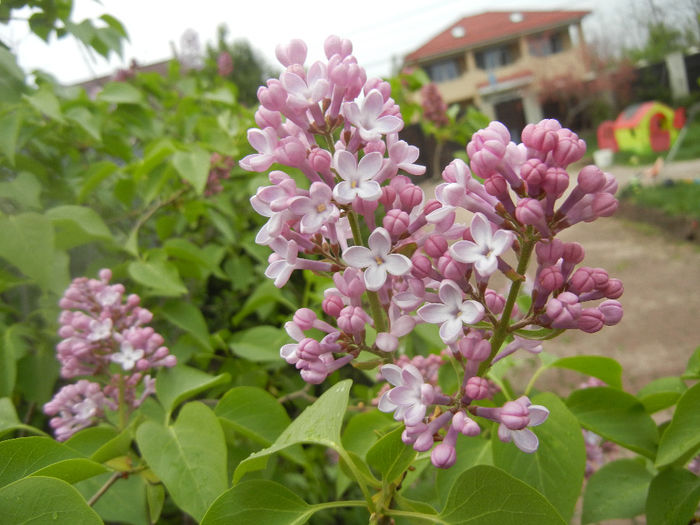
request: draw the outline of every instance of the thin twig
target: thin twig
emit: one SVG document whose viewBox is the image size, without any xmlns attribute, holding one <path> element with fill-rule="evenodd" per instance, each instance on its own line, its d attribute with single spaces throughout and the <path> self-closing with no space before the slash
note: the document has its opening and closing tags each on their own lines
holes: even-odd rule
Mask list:
<svg viewBox="0 0 700 525">
<path fill-rule="evenodd" d="M 116 481 L 122 477 L 124 473 L 119 471 L 112 474 L 112 475 L 102 487 L 92 496 L 88 502 L 87 501 L 88 506 L 92 507 Z"/>
</svg>

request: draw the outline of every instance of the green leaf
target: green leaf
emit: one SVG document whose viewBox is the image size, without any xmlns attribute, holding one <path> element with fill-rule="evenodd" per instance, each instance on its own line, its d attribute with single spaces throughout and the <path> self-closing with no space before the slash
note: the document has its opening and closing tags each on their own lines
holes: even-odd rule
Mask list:
<svg viewBox="0 0 700 525">
<path fill-rule="evenodd" d="M 145 481 L 144 476 L 137 474 L 132 474 L 127 477 L 119 477 L 98 500 L 93 507 L 103 520 L 108 523 L 123 523 L 135 525 L 150 525 L 146 518 L 147 513 L 146 500 L 146 491 L 149 483 Z M 94 496 L 108 481 L 112 474 L 107 474 L 82 481 L 75 486 L 87 501 Z M 162 485 L 156 485 L 162 489 Z"/>
<path fill-rule="evenodd" d="M 95 453 L 99 448 L 119 434 L 113 427 L 103 426 L 96 426 L 83 429 L 72 435 L 65 443 L 65 445 L 75 450 L 88 457 Z"/>
<path fill-rule="evenodd" d="M 661 437 L 656 463 L 657 468 L 668 465 L 678 460 L 688 459 L 700 446 L 700 408 L 700 383 L 696 383 L 693 387 L 687 390 L 678 401 L 672 420 Z"/>
<path fill-rule="evenodd" d="M 255 326 L 255 327 L 237 332 L 231 337 L 230 348 L 237 355 L 254 362 L 277 362 L 281 359 L 280 354 L 280 349 L 285 343 L 289 342 L 289 337 L 286 332 L 278 328 L 271 326 Z"/>
<path fill-rule="evenodd" d="M 109 241 L 113 240 L 111 232 L 102 219 L 92 208 L 73 205 L 62 205 L 47 210 L 45 214 L 53 223 L 55 231 L 55 244 L 57 249 L 66 250 L 94 240 Z"/>
<path fill-rule="evenodd" d="M 672 468 L 661 472 L 651 481 L 646 502 L 646 525 L 673 525 L 690 523 L 698 506 L 700 499 L 700 478 L 686 469 Z"/>
<path fill-rule="evenodd" d="M 544 423 L 531 429 L 538 436 L 539 446 L 534 454 L 523 453 L 511 443 L 502 443 L 494 431 L 492 442 L 494 465 L 502 469 L 536 489 L 553 505 L 567 522 L 571 520 L 576 502 L 580 494 L 583 481 L 586 462 L 585 446 L 580 426 L 576 418 L 556 395 L 549 393 L 542 393 L 532 399 L 533 404 L 542 405 L 550 410 L 550 415 Z"/>
<path fill-rule="evenodd" d="M 587 483 L 583 501 L 582 524 L 590 523 L 608 519 L 617 519 L 632 518 L 644 512 L 646 498 L 649 485 L 653 476 L 639 461 L 631 459 L 622 459 L 607 464 L 593 474 Z"/>
<path fill-rule="evenodd" d="M 347 408 L 349 393 L 352 382 L 351 380 L 344 380 L 334 385 L 320 397 L 289 425 L 270 447 L 254 453 L 239 464 L 234 473 L 233 484 L 237 483 L 245 473 L 264 468 L 270 455 L 295 444 L 304 443 L 320 444 L 338 451 L 343 451 L 340 436 L 340 431 L 344 415 Z"/>
<path fill-rule="evenodd" d="M 7 182 L 0 182 L 0 197 L 8 198 L 12 200 L 20 206 L 25 208 L 36 209 L 41 207 L 40 196 L 42 189 L 42 185 L 34 174 L 24 171 L 19 173 L 15 179 Z"/>
<path fill-rule="evenodd" d="M 158 374 L 156 381 L 156 390 L 157 396 L 161 404 L 168 414 L 171 412 L 183 401 L 212 388 L 230 382 L 230 376 L 227 372 L 217 376 L 213 376 L 194 368 L 183 365 L 178 365 L 174 367 L 161 370 Z"/>
<path fill-rule="evenodd" d="M 674 405 L 681 396 L 687 389 L 686 384 L 678 377 L 664 377 L 652 381 L 639 390 L 637 397 L 644 406 L 647 413 L 651 414 Z"/>
<path fill-rule="evenodd" d="M 199 344 L 203 349 L 209 352 L 214 352 L 210 343 L 208 327 L 200 310 L 195 306 L 189 302 L 170 300 L 165 303 L 161 310 L 161 314 L 170 322 L 191 335 Z"/>
<path fill-rule="evenodd" d="M 381 474 L 382 480 L 391 483 L 398 479 L 411 464 L 418 453 L 411 446 L 407 446 L 401 439 L 401 435 L 403 431 L 403 427 L 399 427 L 381 438 L 367 451 L 367 463 L 377 472 Z"/>
<path fill-rule="evenodd" d="M 307 522 L 308 518 L 312 515 L 315 509 L 290 490 L 278 483 L 266 480 L 250 480 L 236 485 L 218 498 L 207 512 L 200 525 L 227 525 L 231 524 L 242 525 L 299 525 Z"/>
<path fill-rule="evenodd" d="M 5 397 L 0 399 L 0 437 L 14 430 L 24 430 L 32 433 L 45 435 L 45 433 L 40 430 L 25 424 L 21 423 L 17 415 L 14 405 L 10 398 Z"/>
<path fill-rule="evenodd" d="M 237 327 L 241 320 L 262 307 L 272 305 L 279 303 L 286 305 L 293 311 L 297 308 L 284 297 L 280 289 L 274 286 L 273 282 L 266 279 L 259 285 L 251 295 L 250 294 L 241 308 L 232 319 L 232 323 Z"/>
<path fill-rule="evenodd" d="M 688 361 L 685 372 L 682 377 L 685 379 L 700 379 L 700 347 L 698 347 L 691 356 Z"/>
<path fill-rule="evenodd" d="M 459 437 L 456 444 L 457 458 L 454 465 L 448 469 L 436 469 L 435 483 L 434 484 L 436 493 L 442 506 L 444 506 L 450 491 L 455 482 L 463 472 L 477 465 L 493 465 L 493 457 L 491 441 L 487 439 L 468 437 Z"/>
<path fill-rule="evenodd" d="M 168 256 L 186 261 L 192 262 L 206 272 L 213 273 L 223 279 L 227 278 L 221 270 L 218 265 L 224 253 L 221 253 L 221 257 L 213 258 L 210 253 L 200 248 L 191 242 L 183 238 L 171 238 L 164 243 L 163 247 Z M 212 243 L 211 248 L 217 248 Z"/>
<path fill-rule="evenodd" d="M 468 524 L 481 525 L 565 525 L 564 521 L 554 508 L 539 492 L 494 466 L 479 465 L 462 473 L 452 487 L 445 506 L 439 517 L 442 523 L 449 525 Z"/>
<path fill-rule="evenodd" d="M 92 453 L 90 457 L 95 461 L 102 463 L 107 461 L 116 457 L 127 455 L 131 449 L 131 444 L 134 438 L 132 425 L 130 425 L 100 447 Z"/>
<path fill-rule="evenodd" d="M 6 156 L 10 164 L 14 166 L 16 145 L 21 121 L 21 116 L 19 112 L 11 111 L 0 118 L 0 152 Z"/>
<path fill-rule="evenodd" d="M 584 427 L 611 441 L 615 442 L 631 450 L 651 458 L 655 457 L 658 440 L 658 432 L 654 420 L 646 413 L 642 404 L 633 396 L 625 392 L 609 387 L 597 387 L 583 389 L 573 392 L 567 400 L 567 405 Z"/>
<path fill-rule="evenodd" d="M 33 213 L 26 213 L 13 216 L 0 217 L 0 255 L 16 267 L 25 275 L 34 280 L 45 290 L 55 290 L 56 284 L 53 280 L 53 273 L 51 263 L 54 257 L 54 232 L 52 224 L 46 217 Z"/>
<path fill-rule="evenodd" d="M 69 109 L 65 112 L 65 117 L 70 120 L 76 123 L 93 138 L 97 141 L 101 141 L 100 124 L 99 120 L 86 108 L 81 106 L 76 106 Z"/>
<path fill-rule="evenodd" d="M 173 156 L 172 161 L 173 165 L 179 174 L 192 185 L 198 195 L 202 195 L 206 186 L 210 167 L 210 154 L 206 151 L 198 147 L 194 147 L 188 151 L 177 151 Z"/>
<path fill-rule="evenodd" d="M 377 410 L 372 411 L 361 412 L 352 416 L 348 422 L 342 434 L 342 443 L 345 449 L 355 453 L 364 458 L 367 452 L 378 439 L 377 431 L 380 431 L 396 424 L 391 415 Z"/>
<path fill-rule="evenodd" d="M 38 111 L 44 114 L 50 118 L 60 123 L 64 123 L 63 115 L 62 115 L 59 101 L 54 94 L 46 85 L 30 95 L 24 95 L 24 98 Z"/>
<path fill-rule="evenodd" d="M 97 98 L 102 101 L 115 104 L 139 104 L 143 103 L 143 95 L 138 89 L 129 84 L 122 82 L 111 82 L 104 85 Z"/>
<path fill-rule="evenodd" d="M 81 180 L 81 185 L 80 190 L 77 196 L 77 202 L 80 203 L 84 202 L 87 198 L 99 185 L 103 181 L 118 171 L 119 167 L 112 162 L 106 161 L 92 163 L 90 166 L 85 172 Z"/>
<path fill-rule="evenodd" d="M 290 419 L 283 407 L 274 396 L 260 388 L 248 386 L 239 386 L 228 391 L 220 400 L 215 409 L 216 415 L 230 422 L 236 431 L 266 445 L 273 443 L 290 423 Z"/>
<path fill-rule="evenodd" d="M 622 385 L 621 379 L 622 369 L 621 365 L 615 360 L 609 357 L 597 356 L 576 356 L 572 357 L 560 358 L 549 366 L 573 370 L 589 376 L 595 377 L 603 381 L 609 386 L 614 388 L 621 389 Z"/>
<path fill-rule="evenodd" d="M 104 466 L 94 461 L 84 458 L 75 458 L 73 459 L 67 459 L 59 461 L 33 472 L 31 476 L 43 476 L 61 479 L 71 484 L 105 473 L 107 470 Z"/>
<path fill-rule="evenodd" d="M 50 523 L 58 525 L 89 525 L 93 524 L 100 525 L 102 521 L 94 510 L 90 508 L 77 490 L 64 481 L 55 478 L 39 477 L 28 477 L 6 486 L 0 489 L 0 514 L 5 523 L 19 524 L 32 523 Z"/>
<path fill-rule="evenodd" d="M 179 296 L 187 293 L 187 289 L 182 282 L 176 269 L 171 263 L 165 262 L 142 262 L 134 261 L 129 264 L 128 269 L 129 275 L 137 282 L 145 286 L 151 290 L 153 294 L 163 296 Z"/>
<path fill-rule="evenodd" d="M 7 485 L 60 461 L 79 458 L 80 454 L 76 451 L 47 437 L 24 437 L 0 442 L 0 487 Z"/>
<path fill-rule="evenodd" d="M 136 439 L 143 456 L 155 474 L 159 477 L 178 506 L 197 520 L 201 520 L 204 514 L 213 501 L 228 488 L 226 458 L 227 451 L 222 429 L 217 418 L 211 410 L 200 402 L 190 402 L 183 407 L 175 424 L 165 427 L 153 421 L 145 421 L 137 430 Z"/>
</svg>

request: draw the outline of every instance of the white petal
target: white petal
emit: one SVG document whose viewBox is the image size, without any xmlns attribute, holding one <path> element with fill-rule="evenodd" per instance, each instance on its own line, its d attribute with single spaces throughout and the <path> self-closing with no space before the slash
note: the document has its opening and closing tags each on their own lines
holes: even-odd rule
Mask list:
<svg viewBox="0 0 700 525">
<path fill-rule="evenodd" d="M 453 314 L 451 309 L 445 305 L 440 303 L 429 303 L 418 309 L 418 316 L 426 322 L 434 324 L 442 323 L 447 320 L 453 317 Z"/>
<path fill-rule="evenodd" d="M 377 291 L 383 286 L 386 281 L 387 277 L 387 272 L 384 265 L 376 266 L 369 266 L 364 272 L 364 278 L 365 284 L 368 290 L 373 291 Z"/>
<path fill-rule="evenodd" d="M 361 246 L 353 246 L 348 248 L 344 251 L 342 256 L 348 265 L 357 268 L 363 268 L 377 264 L 371 252 L 368 248 Z"/>
<path fill-rule="evenodd" d="M 478 211 L 474 216 L 470 226 L 470 231 L 475 242 L 482 247 L 488 246 L 491 240 L 492 236 L 491 226 L 489 222 L 483 214 Z"/>
<path fill-rule="evenodd" d="M 465 263 L 473 263 L 483 256 L 483 249 L 478 245 L 470 241 L 464 240 L 455 243 L 450 249 L 450 253 L 455 260 Z"/>
<path fill-rule="evenodd" d="M 498 267 L 498 261 L 493 253 L 489 255 L 481 257 L 474 262 L 474 266 L 478 274 L 483 277 L 488 277 L 496 271 Z"/>
<path fill-rule="evenodd" d="M 461 313 L 460 317 L 463 322 L 467 324 L 471 324 L 475 323 L 479 321 L 483 318 L 484 314 L 484 306 L 477 302 L 472 300 L 468 300 L 463 303 L 460 308 Z"/>
<path fill-rule="evenodd" d="M 357 187 L 357 196 L 365 200 L 372 201 L 379 200 L 382 194 L 381 187 L 376 181 L 370 180 L 361 182 Z"/>
<path fill-rule="evenodd" d="M 378 409 L 383 412 L 391 412 L 397 409 L 397 405 L 391 402 L 387 394 L 390 392 L 385 392 L 380 399 L 378 405 Z"/>
<path fill-rule="evenodd" d="M 407 273 L 411 270 L 412 264 L 410 260 L 405 256 L 401 254 L 391 254 L 385 257 L 385 266 L 387 271 L 391 274 L 397 276 L 403 275 Z"/>
<path fill-rule="evenodd" d="M 547 418 L 549 414 L 549 410 L 545 407 L 540 405 L 530 405 L 528 408 L 530 420 L 529 426 L 536 426 L 542 424 Z"/>
<path fill-rule="evenodd" d="M 366 155 L 360 160 L 357 169 L 359 180 L 370 180 L 377 174 L 381 167 L 383 158 L 382 154 L 375 151 Z"/>
<path fill-rule="evenodd" d="M 454 281 L 447 279 L 441 282 L 439 290 L 439 296 L 445 305 L 454 310 L 459 308 L 463 301 L 462 291 Z"/>
<path fill-rule="evenodd" d="M 403 369 L 402 373 L 402 377 L 405 385 L 410 386 L 414 388 L 414 390 L 419 390 L 424 381 L 423 377 L 419 370 L 415 366 L 411 364 L 407 364 Z"/>
<path fill-rule="evenodd" d="M 383 377 L 391 384 L 395 386 L 403 385 L 402 373 L 402 369 L 398 366 L 394 364 L 387 364 L 382 366 L 380 370 Z"/>
<path fill-rule="evenodd" d="M 418 394 L 416 393 L 415 389 L 405 386 L 400 386 L 390 390 L 387 394 L 388 399 L 397 405 L 409 406 L 415 404 L 420 401 Z"/>
<path fill-rule="evenodd" d="M 407 410 L 405 415 L 403 419 L 406 425 L 413 426 L 421 422 L 425 416 L 426 410 L 426 406 L 420 403 L 416 403 Z"/>
<path fill-rule="evenodd" d="M 391 239 L 387 230 L 381 227 L 379 227 L 373 231 L 368 240 L 369 248 L 374 256 L 384 257 L 388 254 L 391 248 Z"/>
<path fill-rule="evenodd" d="M 339 176 L 345 180 L 353 180 L 356 178 L 357 164 L 353 154 L 344 150 L 338 150 L 335 155 L 335 163 Z"/>
<path fill-rule="evenodd" d="M 509 231 L 499 229 L 494 233 L 491 245 L 491 250 L 494 255 L 498 256 L 503 254 L 512 244 L 514 240 L 514 233 Z"/>
<path fill-rule="evenodd" d="M 351 187 L 350 182 L 346 181 L 342 181 L 333 188 L 333 195 L 336 201 L 342 204 L 348 204 L 352 202 L 357 195 L 357 190 Z"/>
<path fill-rule="evenodd" d="M 524 429 L 515 431 L 511 431 L 514 443 L 520 450 L 526 453 L 534 453 L 538 447 L 538 437 L 530 430 L 526 428 Z"/>
<path fill-rule="evenodd" d="M 463 333 L 463 324 L 460 318 L 451 318 L 444 322 L 440 327 L 439 334 L 441 338 L 445 344 L 451 344 L 456 342 Z"/>
</svg>

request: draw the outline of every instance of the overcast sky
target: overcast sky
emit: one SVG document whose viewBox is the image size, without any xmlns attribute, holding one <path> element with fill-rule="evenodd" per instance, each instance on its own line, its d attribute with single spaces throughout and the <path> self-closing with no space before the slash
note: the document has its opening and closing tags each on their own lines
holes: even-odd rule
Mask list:
<svg viewBox="0 0 700 525">
<path fill-rule="evenodd" d="M 126 46 L 123 60 L 113 59 L 109 64 L 102 60 L 93 61 L 72 38 L 49 42 L 49 46 L 28 32 L 25 23 L 17 22 L 5 27 L 0 26 L 0 35 L 18 54 L 21 66 L 27 71 L 37 68 L 50 72 L 62 83 L 71 83 L 110 73 L 118 67 L 128 65 L 132 57 L 143 65 L 172 57 L 172 45 L 179 49 L 181 37 L 186 30 L 192 29 L 198 33 L 202 46 L 215 41 L 217 25 L 228 25 L 230 39 L 246 38 L 272 65 L 278 66 L 273 52 L 278 43 L 299 37 L 307 42 L 310 60 L 323 57 L 323 41 L 330 33 L 353 40 L 355 55 L 371 76 L 390 75 L 392 62 L 418 47 L 462 16 L 475 14 L 489 10 L 545 10 L 556 9 L 610 11 L 612 4 L 623 4 L 631 0 L 358 0 L 351 3 L 325 0 L 291 1 L 272 0 L 262 1 L 103 0 L 101 4 L 91 0 L 74 0 L 73 20 L 79 21 L 106 13 L 113 15 L 123 23 L 129 33 L 130 41 Z"/>
</svg>

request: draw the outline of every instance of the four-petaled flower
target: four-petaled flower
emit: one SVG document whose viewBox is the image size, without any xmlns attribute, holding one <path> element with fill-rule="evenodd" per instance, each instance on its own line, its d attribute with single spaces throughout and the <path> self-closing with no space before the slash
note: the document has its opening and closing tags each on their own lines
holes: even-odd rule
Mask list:
<svg viewBox="0 0 700 525">
<path fill-rule="evenodd" d="M 532 405 L 528 397 L 522 396 L 514 401 L 506 403 L 501 410 L 501 423 L 498 430 L 499 439 L 503 442 L 508 442 L 513 441 L 516 446 L 522 451 L 526 453 L 533 453 L 537 450 L 539 442 L 537 436 L 528 427 L 536 426 L 542 424 L 547 418 L 549 414 L 549 410 L 545 407 L 540 405 Z"/>
<path fill-rule="evenodd" d="M 140 359 L 144 357 L 144 350 L 140 349 L 134 349 L 133 345 L 128 341 L 123 341 L 120 346 L 120 351 L 110 355 L 110 360 L 122 366 L 123 370 L 127 371 L 133 369 L 135 365 Z"/>
<path fill-rule="evenodd" d="M 399 132 L 403 125 L 403 121 L 399 118 L 391 115 L 379 116 L 383 113 L 384 99 L 381 93 L 377 90 L 373 89 L 366 96 L 364 100 L 361 104 L 357 102 L 347 102 L 344 106 L 344 114 L 348 122 L 356 127 L 362 139 L 368 141 L 379 140 L 382 135 L 393 132 Z"/>
<path fill-rule="evenodd" d="M 353 202 L 356 197 L 370 201 L 376 201 L 381 197 L 382 191 L 379 183 L 373 180 L 382 166 L 383 158 L 379 152 L 372 152 L 365 155 L 358 163 L 352 153 L 344 150 L 336 151 L 334 161 L 336 170 L 343 180 L 336 185 L 333 190 L 333 196 L 340 204 L 348 204 Z"/>
<path fill-rule="evenodd" d="M 450 249 L 451 256 L 458 261 L 465 263 L 472 263 L 479 276 L 486 278 L 495 272 L 498 266 L 498 256 L 502 255 L 512 244 L 515 238 L 513 232 L 499 229 L 493 234 L 490 223 L 482 213 L 476 213 L 470 225 L 470 231 L 474 242 L 464 240 L 456 242 Z"/>
<path fill-rule="evenodd" d="M 294 198 L 290 203 L 290 208 L 296 215 L 301 215 L 300 226 L 301 232 L 305 234 L 311 234 L 315 233 L 325 224 L 336 222 L 339 216 L 339 212 L 336 206 L 331 202 L 332 194 L 332 190 L 325 184 L 321 182 L 315 182 L 311 184 L 308 197 L 302 196 Z"/>
<path fill-rule="evenodd" d="M 386 229 L 379 227 L 373 231 L 368 240 L 369 248 L 361 246 L 353 246 L 346 249 L 343 253 L 343 258 L 349 266 L 357 268 L 367 268 L 364 272 L 364 281 L 368 290 L 376 291 L 380 289 L 386 281 L 388 273 L 397 276 L 407 274 L 411 268 L 411 261 L 405 255 L 389 253 L 392 246 L 391 237 Z"/>
<path fill-rule="evenodd" d="M 455 343 L 463 333 L 463 324 L 474 324 L 482 319 L 485 311 L 483 305 L 473 300 L 464 301 L 462 291 L 455 281 L 447 279 L 441 282 L 438 294 L 442 303 L 429 303 L 419 308 L 418 314 L 424 321 L 434 324 L 442 323 L 439 332 L 441 338 L 445 344 Z"/>
<path fill-rule="evenodd" d="M 402 419 L 407 426 L 417 425 L 424 419 L 427 408 L 434 400 L 435 392 L 433 386 L 425 383 L 421 374 L 415 366 L 410 364 L 405 365 L 403 369 L 393 364 L 388 364 L 381 367 L 382 376 L 395 387 L 384 393 L 378 402 L 378 410 L 385 412 L 394 412 L 394 418 L 398 421 Z"/>
</svg>

